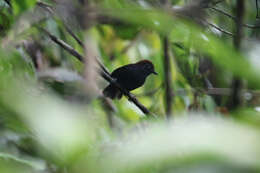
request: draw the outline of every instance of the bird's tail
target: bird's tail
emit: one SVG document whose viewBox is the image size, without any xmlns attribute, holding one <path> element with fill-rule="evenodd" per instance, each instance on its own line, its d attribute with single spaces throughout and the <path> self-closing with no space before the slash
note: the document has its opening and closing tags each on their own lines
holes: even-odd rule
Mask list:
<svg viewBox="0 0 260 173">
<path fill-rule="evenodd" d="M 122 92 L 115 87 L 111 85 L 107 86 L 103 91 L 103 95 L 112 99 L 116 99 L 114 98 L 120 99 L 122 96 Z"/>
</svg>

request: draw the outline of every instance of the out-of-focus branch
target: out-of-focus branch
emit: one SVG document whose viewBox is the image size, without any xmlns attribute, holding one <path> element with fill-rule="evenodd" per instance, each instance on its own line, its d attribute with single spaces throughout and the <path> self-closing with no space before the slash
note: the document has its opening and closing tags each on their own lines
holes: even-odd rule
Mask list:
<svg viewBox="0 0 260 173">
<path fill-rule="evenodd" d="M 258 0 L 255 0 L 256 4 L 256 9 L 257 11 L 256 18 L 259 18 L 259 10 L 258 6 L 259 8 L 258 4 Z"/>
<path fill-rule="evenodd" d="M 143 113 L 149 115 L 150 113 L 150 111 L 137 100 L 135 96 L 134 96 L 129 92 L 120 86 L 111 76 L 106 73 L 105 73 L 102 71 L 101 73 L 102 77 L 108 81 L 110 83 L 115 86 L 126 96 L 127 96 L 129 101 L 133 102 Z"/>
<path fill-rule="evenodd" d="M 9 6 L 8 10 L 11 15 L 13 13 L 13 9 L 12 5 L 11 0 L 4 0 L 5 3 Z"/>
<path fill-rule="evenodd" d="M 4 0 L 5 3 L 11 8 L 12 8 L 12 5 L 11 0 Z"/>
<path fill-rule="evenodd" d="M 215 2 L 214 1 L 213 6 L 214 6 L 225 1 L 226 0 L 219 0 Z"/>
<path fill-rule="evenodd" d="M 49 36 L 51 40 L 60 46 L 67 51 L 72 55 L 78 59 L 78 60 L 82 62 L 84 61 L 84 57 L 80 54 L 72 47 L 68 44 L 62 40 L 51 34 L 50 32 L 43 28 L 40 28 L 45 34 Z"/>
<path fill-rule="evenodd" d="M 66 22 L 63 22 L 66 30 L 76 41 L 80 46 L 84 48 L 84 44 L 82 42 L 73 32 L 65 23 Z M 43 8 L 43 9 L 47 11 L 51 14 L 53 15 L 55 14 L 52 6 L 48 4 L 41 2 L 37 2 L 37 4 L 38 6 Z"/>
<path fill-rule="evenodd" d="M 245 1 L 243 0 L 239 0 L 237 1 L 236 10 L 236 19 L 237 17 L 236 24 L 236 33 L 234 39 L 234 44 L 235 48 L 239 51 L 241 47 L 241 44 L 243 36 L 243 20 L 245 13 Z M 229 105 L 231 109 L 235 109 L 242 104 L 242 100 L 240 96 L 243 85 L 241 79 L 235 77 L 232 82 L 232 87 L 233 89 L 232 94 L 229 103 Z"/>
<path fill-rule="evenodd" d="M 216 25 L 206 21 L 206 25 L 207 24 L 212 27 L 223 33 L 233 37 L 234 35 L 234 34 L 230 32 L 223 29 Z"/>
<path fill-rule="evenodd" d="M 165 93 L 166 112 L 166 114 L 168 118 L 171 116 L 172 112 L 172 100 L 173 95 L 171 89 L 171 69 L 170 62 L 169 41 L 167 37 L 165 37 L 164 39 L 163 37 L 163 42 L 164 60 L 164 71 Z"/>
<path fill-rule="evenodd" d="M 187 95 L 190 92 L 200 93 L 209 95 L 226 96 L 231 96 L 232 94 L 232 88 L 210 88 L 206 89 L 202 88 L 194 88 L 190 89 L 179 89 L 175 91 L 174 95 L 179 96 Z M 247 96 L 252 97 L 260 97 L 260 90 L 248 90 L 244 89 L 242 90 L 241 91 L 241 95 L 245 97 Z"/>
<path fill-rule="evenodd" d="M 108 123 L 111 129 L 113 129 L 115 127 L 115 123 L 113 119 L 113 113 L 116 112 L 116 108 L 115 107 L 112 103 L 112 101 L 104 97 L 102 97 L 101 100 L 102 103 L 104 108 L 107 115 L 107 117 Z"/>
<path fill-rule="evenodd" d="M 240 49 L 243 35 L 243 20 L 245 13 L 245 4 L 244 0 L 238 0 L 237 2 L 236 13 L 236 17 L 237 15 L 236 20 L 237 18 L 236 23 L 236 36 L 234 38 L 234 44 L 236 48 L 237 49 L 239 50 Z"/>
<path fill-rule="evenodd" d="M 84 44 L 83 43 L 73 32 L 69 27 L 65 25 L 66 30 L 73 38 L 82 48 L 84 48 Z"/>
<path fill-rule="evenodd" d="M 38 2 L 35 4 L 47 11 L 52 14 L 54 13 L 54 11 L 51 5 L 48 4 L 43 2 Z"/>
<path fill-rule="evenodd" d="M 128 97 L 128 100 L 134 103 L 143 113 L 147 115 L 151 115 L 150 111 L 143 105 L 129 92 L 120 86 L 110 75 L 104 66 L 99 62 L 98 63 L 99 65 L 102 70 L 101 71 L 101 76 L 110 83 L 118 88 L 124 95 Z M 67 51 L 72 55 L 82 62 L 83 62 L 84 59 L 85 58 L 74 49 L 69 45 L 62 40 L 53 35 L 45 29 L 41 28 L 41 30 L 45 32 L 51 39 L 53 41 Z"/>
<path fill-rule="evenodd" d="M 226 12 L 220 9 L 213 7 L 211 7 L 209 8 L 224 15 L 235 21 L 237 20 L 237 18 Z M 243 24 L 243 26 L 251 29 L 256 29 L 260 28 L 260 26 L 257 25 Z"/>
</svg>

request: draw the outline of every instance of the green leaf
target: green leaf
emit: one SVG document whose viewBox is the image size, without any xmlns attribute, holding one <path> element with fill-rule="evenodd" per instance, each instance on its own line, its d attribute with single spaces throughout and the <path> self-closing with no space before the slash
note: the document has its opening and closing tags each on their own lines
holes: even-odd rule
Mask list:
<svg viewBox="0 0 260 173">
<path fill-rule="evenodd" d="M 126 25 L 117 25 L 113 26 L 116 33 L 120 38 L 125 39 L 133 39 L 137 34 L 140 29 L 136 26 Z"/>
<path fill-rule="evenodd" d="M 17 156 L 6 153 L 0 152 L 0 160 L 5 159 L 5 160 L 9 160 L 17 162 L 21 164 L 29 166 L 37 170 L 41 170 L 45 169 L 45 166 L 43 162 L 41 161 L 37 161 L 36 159 L 32 160 L 34 159 L 29 159 L 21 158 L 17 157 Z"/>
<path fill-rule="evenodd" d="M 12 3 L 13 11 L 15 16 L 19 16 L 22 13 L 32 8 L 36 4 L 36 0 L 13 0 L 11 1 Z"/>
</svg>

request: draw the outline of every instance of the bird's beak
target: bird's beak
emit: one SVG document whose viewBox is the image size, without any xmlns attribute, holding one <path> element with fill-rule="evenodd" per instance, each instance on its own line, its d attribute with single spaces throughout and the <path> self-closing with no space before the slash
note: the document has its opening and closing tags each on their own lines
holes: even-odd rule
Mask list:
<svg viewBox="0 0 260 173">
<path fill-rule="evenodd" d="M 156 75 L 158 75 L 158 73 L 154 71 L 152 73 Z"/>
</svg>

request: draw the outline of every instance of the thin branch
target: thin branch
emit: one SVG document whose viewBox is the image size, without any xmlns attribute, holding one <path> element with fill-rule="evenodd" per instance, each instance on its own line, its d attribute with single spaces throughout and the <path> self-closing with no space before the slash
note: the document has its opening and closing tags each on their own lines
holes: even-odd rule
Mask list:
<svg viewBox="0 0 260 173">
<path fill-rule="evenodd" d="M 244 0 L 238 0 L 237 2 L 236 13 L 236 17 L 237 15 L 236 20 L 237 18 L 236 23 L 236 33 L 234 39 L 234 44 L 236 48 L 237 49 L 239 50 L 240 49 L 243 36 L 243 20 L 245 13 L 245 4 Z"/>
<path fill-rule="evenodd" d="M 77 42 L 83 49 L 84 47 L 84 43 L 70 30 L 65 24 L 66 30 Z M 107 69 L 98 59 L 97 57 L 96 60 L 98 64 L 103 71 L 109 75 L 110 75 L 109 71 Z"/>
<path fill-rule="evenodd" d="M 4 0 L 7 5 L 9 6 L 8 10 L 11 15 L 13 12 L 13 7 L 11 1 L 12 0 Z"/>
<path fill-rule="evenodd" d="M 116 109 L 111 100 L 105 97 L 101 97 L 101 101 L 106 113 L 107 117 L 108 124 L 112 130 L 113 129 L 114 129 L 116 124 L 115 123 L 113 117 L 113 113 L 116 112 Z"/>
<path fill-rule="evenodd" d="M 43 29 L 43 30 L 55 43 L 59 44 L 60 43 L 58 42 L 63 43 L 59 45 L 61 46 L 68 51 L 74 56 L 81 61 L 84 59 L 83 56 L 82 56 L 69 45 L 62 40 L 58 39 L 58 38 L 51 34 L 46 30 L 42 28 L 39 29 Z M 64 24 L 65 27 L 67 32 L 71 35 L 82 48 L 84 48 L 84 44 L 73 32 L 69 27 Z M 37 2 L 37 6 L 38 5 L 46 10 L 52 14 L 54 14 L 52 7 L 52 6 L 42 2 Z M 97 61 L 102 70 L 108 74 L 109 74 L 108 70 L 104 67 L 100 61 L 96 58 Z"/>
<path fill-rule="evenodd" d="M 216 29 L 225 34 L 232 36 L 232 37 L 235 36 L 234 34 L 230 32 L 223 29 L 216 25 L 206 21 L 207 24 L 212 27 Z"/>
<path fill-rule="evenodd" d="M 212 10 L 213 10 L 222 14 L 232 19 L 232 20 L 236 20 L 236 18 L 230 14 L 220 9 L 213 7 L 208 8 Z"/>
<path fill-rule="evenodd" d="M 232 88 L 206 88 L 208 89 L 202 88 L 196 88 L 186 89 L 182 88 L 184 89 L 179 89 L 175 90 L 175 92 L 171 95 L 174 96 L 182 96 L 187 95 L 191 92 L 201 93 L 204 94 L 211 95 L 226 96 L 230 96 L 232 93 Z M 250 90 L 245 89 L 241 90 L 242 95 L 244 96 L 249 94 L 250 95 L 253 97 L 260 97 L 260 90 Z M 153 95 L 160 90 L 163 86 L 163 84 L 157 88 L 153 90 L 149 91 L 146 93 L 144 93 L 137 95 L 139 97 Z"/>
<path fill-rule="evenodd" d="M 256 4 L 256 9 L 257 11 L 256 18 L 259 19 L 259 10 L 258 6 L 259 8 L 258 4 L 258 0 L 255 0 Z"/>
<path fill-rule="evenodd" d="M 83 48 L 84 48 L 84 44 L 83 43 L 73 32 L 69 27 L 64 24 L 67 32 L 71 35 L 76 42 Z"/>
<path fill-rule="evenodd" d="M 206 89 L 198 88 L 193 88 L 191 89 L 179 89 L 175 91 L 174 95 L 181 96 L 188 95 L 191 91 L 196 93 L 200 93 L 209 95 L 226 96 L 230 96 L 232 93 L 232 88 L 210 88 Z M 249 90 L 243 89 L 242 91 L 241 89 L 242 96 L 251 95 L 253 97 L 260 97 L 260 90 Z"/>
<path fill-rule="evenodd" d="M 44 2 L 37 2 L 36 5 L 42 8 L 50 13 L 50 14 L 54 14 L 54 11 L 52 6 Z"/>
<path fill-rule="evenodd" d="M 213 3 L 214 6 L 225 1 L 226 0 L 220 0 Z"/>
<path fill-rule="evenodd" d="M 110 83 L 118 88 L 124 95 L 128 97 L 128 100 L 134 103 L 144 114 L 148 115 L 152 115 L 148 109 L 143 105 L 128 91 L 122 87 L 111 77 L 109 73 L 103 65 L 99 62 L 98 63 L 99 65 L 102 70 L 101 71 L 101 76 Z M 84 57 L 80 54 L 74 49 L 69 45 L 62 40 L 53 35 L 49 32 L 43 28 L 39 28 L 43 31 L 50 37 L 52 41 L 53 41 L 60 46 L 70 53 L 72 55 L 82 62 L 84 61 Z"/>
<path fill-rule="evenodd" d="M 165 96 L 166 108 L 166 112 L 167 118 L 171 118 L 170 117 L 172 113 L 172 99 L 171 82 L 171 75 L 170 58 L 169 45 L 169 41 L 167 37 L 166 36 L 163 40 L 164 56 L 164 72 L 165 90 Z"/>
<path fill-rule="evenodd" d="M 82 48 L 84 48 L 84 44 L 71 30 L 65 25 L 67 31 L 77 42 Z M 103 71 L 109 75 L 110 75 L 109 71 L 107 69 L 98 59 L 99 58 L 95 58 L 98 64 Z"/>
<path fill-rule="evenodd" d="M 84 62 L 84 57 L 80 54 L 72 47 L 68 44 L 62 40 L 51 34 L 50 32 L 43 28 L 38 28 L 41 30 L 50 37 L 52 41 L 53 41 L 64 49 L 68 51 L 68 52 L 79 60 L 79 61 Z"/>
<path fill-rule="evenodd" d="M 82 42 L 73 32 L 65 23 L 64 21 L 63 21 L 66 31 L 71 35 L 82 48 L 84 48 L 84 44 Z M 52 6 L 46 3 L 41 2 L 37 2 L 37 5 L 47 11 L 51 14 L 54 15 L 55 13 Z"/>
<path fill-rule="evenodd" d="M 10 0 L 4 0 L 7 5 L 11 8 L 12 8 L 12 4 L 11 4 Z"/>
<path fill-rule="evenodd" d="M 234 39 L 234 44 L 235 48 L 239 51 L 241 49 L 241 45 L 243 37 L 243 20 L 245 13 L 245 1 L 243 0 L 238 0 L 236 6 L 236 19 L 237 17 L 236 24 L 236 33 Z M 240 96 L 243 85 L 242 80 L 236 77 L 235 76 L 232 82 L 232 87 L 233 89 L 231 97 L 229 101 L 229 105 L 231 109 L 235 109 L 239 107 L 242 103 L 242 100 Z"/>
<path fill-rule="evenodd" d="M 220 9 L 213 7 L 211 7 L 209 8 L 224 15 L 235 21 L 237 20 L 237 18 L 226 12 Z M 257 25 L 243 24 L 244 27 L 247 27 L 251 29 L 256 29 L 260 28 L 260 26 Z"/>
<path fill-rule="evenodd" d="M 134 103 L 143 113 L 148 115 L 151 114 L 149 110 L 137 100 L 135 96 L 134 96 L 128 91 L 122 87 L 121 88 L 120 84 L 117 83 L 116 80 L 114 80 L 111 76 L 106 73 L 105 74 L 102 70 L 101 73 L 102 77 L 108 81 L 110 83 L 118 88 L 124 95 L 128 97 L 128 100 Z"/>
</svg>

